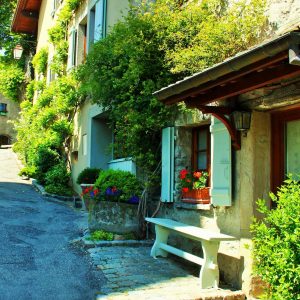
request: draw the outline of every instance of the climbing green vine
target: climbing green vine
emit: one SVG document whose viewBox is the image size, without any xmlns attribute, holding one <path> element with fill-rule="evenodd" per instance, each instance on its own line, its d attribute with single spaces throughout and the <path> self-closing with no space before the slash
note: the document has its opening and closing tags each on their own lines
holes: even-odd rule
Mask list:
<svg viewBox="0 0 300 300">
<path fill-rule="evenodd" d="M 72 193 L 68 187 L 70 179 L 70 173 L 69 152 L 71 137 L 73 133 L 73 119 L 82 98 L 78 91 L 78 82 L 73 73 L 66 74 L 66 67 L 68 48 L 67 38 L 68 24 L 72 17 L 75 10 L 81 2 L 77 0 L 67 0 L 60 11 L 55 26 L 49 30 L 49 38 L 55 48 L 55 54 L 52 59 L 50 66 L 48 66 L 48 48 L 42 48 L 37 52 L 32 61 L 33 66 L 37 75 L 43 75 L 32 81 L 27 85 L 26 94 L 26 99 L 21 106 L 21 116 L 16 125 L 18 142 L 13 147 L 22 157 L 26 167 L 20 173 L 35 178 L 44 185 L 47 192 L 66 195 Z M 56 75 L 56 80 L 47 85 L 45 79 L 47 68 L 50 68 Z"/>
</svg>

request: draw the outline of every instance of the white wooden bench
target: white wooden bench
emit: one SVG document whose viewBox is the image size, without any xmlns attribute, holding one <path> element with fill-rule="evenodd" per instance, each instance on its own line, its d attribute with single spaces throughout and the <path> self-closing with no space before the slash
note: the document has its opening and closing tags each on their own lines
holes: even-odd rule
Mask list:
<svg viewBox="0 0 300 300">
<path fill-rule="evenodd" d="M 154 218 L 146 218 L 146 221 L 155 224 L 156 239 L 151 251 L 151 256 L 155 258 L 158 256 L 167 257 L 168 252 L 188 260 L 202 266 L 200 272 L 200 284 L 201 288 L 217 288 L 219 283 L 219 270 L 217 261 L 217 257 L 220 241 L 225 241 L 238 240 L 235 237 L 219 233 L 216 233 L 209 230 L 180 223 L 170 219 Z M 201 241 L 203 252 L 204 257 L 202 258 L 169 245 L 167 244 L 168 238 L 170 232 L 174 232 L 185 237 L 197 241 Z"/>
</svg>

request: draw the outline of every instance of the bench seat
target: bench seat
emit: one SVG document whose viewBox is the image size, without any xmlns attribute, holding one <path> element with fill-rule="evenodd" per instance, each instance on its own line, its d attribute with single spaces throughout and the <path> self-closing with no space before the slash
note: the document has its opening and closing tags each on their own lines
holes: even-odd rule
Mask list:
<svg viewBox="0 0 300 300">
<path fill-rule="evenodd" d="M 202 266 L 200 272 L 200 284 L 201 288 L 217 288 L 219 281 L 219 270 L 217 261 L 217 257 L 220 241 L 229 241 L 238 240 L 235 237 L 215 232 L 210 230 L 197 227 L 178 222 L 170 219 L 158 218 L 146 218 L 146 221 L 155 224 L 156 238 L 155 242 L 151 250 L 151 256 L 155 258 L 158 256 L 166 257 L 169 252 L 192 262 Z M 167 244 L 170 231 L 193 240 L 201 242 L 204 257 L 202 258 L 169 245 Z"/>
</svg>

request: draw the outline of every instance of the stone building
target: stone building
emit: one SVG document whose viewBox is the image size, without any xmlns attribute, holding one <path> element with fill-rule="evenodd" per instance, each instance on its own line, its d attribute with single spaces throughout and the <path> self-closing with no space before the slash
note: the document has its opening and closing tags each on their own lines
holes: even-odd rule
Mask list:
<svg viewBox="0 0 300 300">
<path fill-rule="evenodd" d="M 14 131 L 14 127 L 11 121 L 16 120 L 18 117 L 20 109 L 19 104 L 10 100 L 8 100 L 2 95 L 0 95 L 0 148 L 2 144 L 3 145 L 8 145 L 12 144 L 15 140 L 16 136 L 16 132 Z"/>
<path fill-rule="evenodd" d="M 267 13 L 275 31 L 270 33 L 269 39 L 256 46 L 221 63 L 158 91 L 154 94 L 166 105 L 172 105 L 184 101 L 189 108 L 196 108 L 195 112 L 183 114 L 175 121 L 174 126 L 163 129 L 163 151 L 162 156 L 163 168 L 161 201 L 165 203 L 156 217 L 172 219 L 187 224 L 234 236 L 238 241 L 221 242 L 218 255 L 218 260 L 221 280 L 243 290 L 247 295 L 256 296 L 257 282 L 252 276 L 251 238 L 250 227 L 253 217 L 261 217 L 256 209 L 256 201 L 260 198 L 266 199 L 272 207 L 268 192 L 275 191 L 281 185 L 287 173 L 300 174 L 300 144 L 299 140 L 300 132 L 300 35 L 298 19 L 300 10 L 300 2 L 292 1 L 268 1 Z M 209 173 L 208 185 L 210 189 L 209 202 L 182 195 L 179 185 L 179 171 L 186 168 L 190 171 L 201 170 Z M 198 245 L 174 235 L 173 244 L 193 253 L 202 252 Z M 249 112 L 251 116 L 250 127 L 243 131 L 239 131 L 243 117 L 249 119 Z"/>
</svg>

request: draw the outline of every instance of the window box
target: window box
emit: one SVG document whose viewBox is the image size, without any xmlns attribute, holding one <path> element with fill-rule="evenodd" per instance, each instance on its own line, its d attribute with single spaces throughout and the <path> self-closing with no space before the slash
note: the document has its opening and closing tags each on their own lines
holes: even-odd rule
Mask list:
<svg viewBox="0 0 300 300">
<path fill-rule="evenodd" d="M 198 189 L 194 189 L 187 191 L 182 191 L 182 202 L 189 203 L 206 204 L 210 204 L 210 188 L 206 187 L 204 188 Z"/>
</svg>

